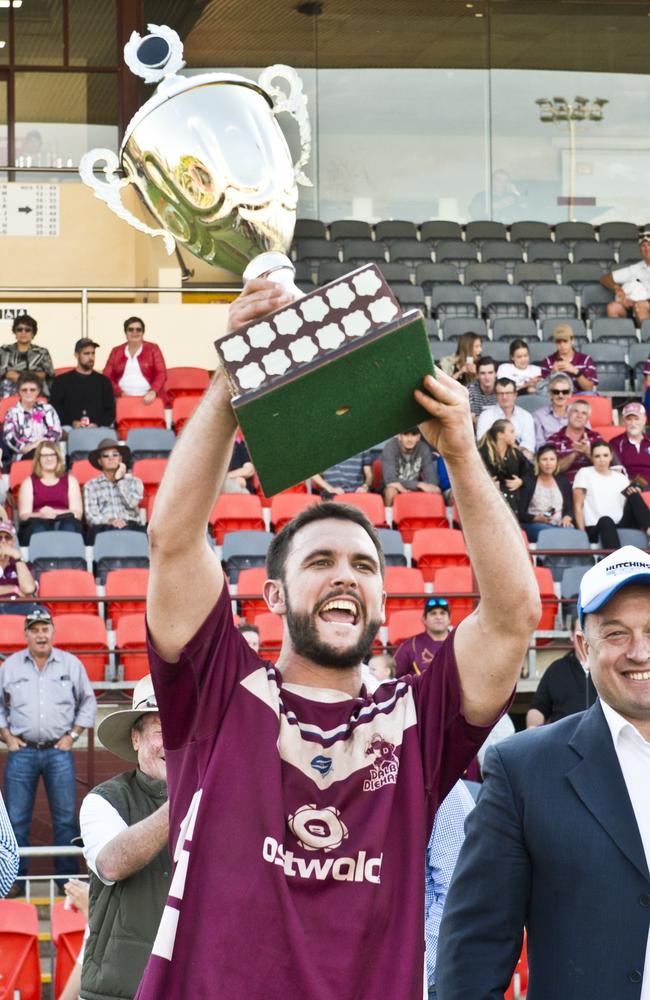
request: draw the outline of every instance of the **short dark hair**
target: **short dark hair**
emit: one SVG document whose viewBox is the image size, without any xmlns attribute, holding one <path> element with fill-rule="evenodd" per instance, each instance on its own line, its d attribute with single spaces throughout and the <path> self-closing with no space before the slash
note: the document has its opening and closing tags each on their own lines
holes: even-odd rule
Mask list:
<svg viewBox="0 0 650 1000">
<path fill-rule="evenodd" d="M 495 385 L 499 387 L 506 388 L 511 388 L 516 389 L 515 381 L 507 377 L 499 377 L 496 381 Z"/>
<path fill-rule="evenodd" d="M 131 316 L 125 320 L 123 325 L 124 329 L 124 332 L 126 332 L 128 326 L 133 323 L 136 322 L 140 323 L 142 327 L 144 332 L 146 328 L 144 321 L 140 317 L 136 316 Z"/>
<path fill-rule="evenodd" d="M 32 328 L 34 337 L 36 335 L 38 328 L 37 322 L 34 318 L 27 314 L 22 314 L 14 318 L 12 325 L 12 332 L 15 332 L 18 325 L 25 324 L 29 325 Z"/>
<path fill-rule="evenodd" d="M 525 340 L 521 339 L 515 339 L 510 343 L 509 350 L 509 356 L 512 358 L 515 352 L 520 349 L 524 349 L 528 350 L 528 346 Z"/>
<path fill-rule="evenodd" d="M 603 439 L 597 439 L 591 444 L 590 451 L 590 455 L 593 455 L 593 453 L 596 448 L 603 447 L 607 448 L 611 455 L 614 454 L 612 445 L 607 441 Z"/>
<path fill-rule="evenodd" d="M 323 502 L 309 506 L 288 522 L 272 540 L 267 551 L 266 564 L 267 572 L 270 579 L 283 579 L 285 566 L 292 540 L 300 529 L 313 522 L 329 519 L 351 521 L 364 529 L 371 539 L 376 549 L 382 577 L 385 569 L 385 560 L 381 540 L 376 530 L 363 512 L 359 509 L 346 504 L 329 501 Z"/>
<path fill-rule="evenodd" d="M 42 387 L 42 382 L 38 375 L 33 372 L 25 371 L 20 374 L 16 384 L 18 391 L 24 384 L 35 384 L 40 391 Z"/>
<path fill-rule="evenodd" d="M 494 358 L 488 355 L 482 355 L 476 362 L 476 366 L 477 372 L 482 368 L 492 366 L 497 370 L 497 363 Z"/>
</svg>

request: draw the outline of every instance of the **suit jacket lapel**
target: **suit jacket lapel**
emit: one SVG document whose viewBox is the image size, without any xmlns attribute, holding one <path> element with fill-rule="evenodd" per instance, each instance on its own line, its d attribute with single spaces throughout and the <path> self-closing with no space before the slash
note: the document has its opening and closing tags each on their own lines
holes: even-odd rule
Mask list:
<svg viewBox="0 0 650 1000">
<path fill-rule="evenodd" d="M 567 773 L 567 777 L 582 802 L 611 837 L 617 846 L 649 882 L 650 876 L 639 830 L 609 729 L 598 700 L 592 708 L 585 712 L 569 744 L 583 758 Z"/>
</svg>

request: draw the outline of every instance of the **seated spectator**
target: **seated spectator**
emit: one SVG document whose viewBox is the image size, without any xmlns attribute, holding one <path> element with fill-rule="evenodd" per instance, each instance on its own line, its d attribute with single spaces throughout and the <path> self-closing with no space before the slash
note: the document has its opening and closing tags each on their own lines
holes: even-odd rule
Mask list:
<svg viewBox="0 0 650 1000">
<path fill-rule="evenodd" d="M 639 234 L 639 246 L 642 259 L 637 263 L 621 267 L 602 277 L 600 282 L 615 293 L 615 300 L 607 304 L 607 316 L 613 318 L 626 318 L 631 312 L 638 326 L 650 316 L 650 231 L 646 230 Z"/>
<path fill-rule="evenodd" d="M 650 440 L 646 435 L 646 413 L 642 404 L 638 402 L 629 402 L 623 408 L 621 413 L 625 430 L 623 434 L 612 439 L 611 443 L 615 457 L 615 464 L 621 464 L 633 484 L 644 488 L 650 486 Z"/>
<path fill-rule="evenodd" d="M 550 404 L 536 410 L 533 416 L 535 431 L 535 441 L 537 449 L 546 444 L 551 436 L 567 425 L 567 410 L 573 390 L 571 379 L 566 375 L 558 373 L 551 376 L 548 383 L 548 392 L 550 399 Z"/>
<path fill-rule="evenodd" d="M 601 441 L 595 441 L 591 449 L 592 466 L 580 469 L 574 479 L 573 487 L 574 516 L 577 527 L 587 532 L 590 542 L 598 542 L 603 549 L 616 549 L 621 547 L 617 527 L 640 529 L 650 536 L 650 511 L 640 494 L 639 487 L 632 485 L 627 475 L 611 468 L 613 456 L 611 444 Z"/>
<path fill-rule="evenodd" d="M 505 419 L 501 419 L 494 422 L 479 441 L 479 451 L 487 469 L 514 513 L 518 514 L 520 492 L 526 480 L 532 476 L 532 466 L 521 449 L 517 447 L 515 430 L 512 421 Z"/>
<path fill-rule="evenodd" d="M 0 614 L 30 614 L 36 606 L 32 603 L 18 604 L 14 603 L 17 598 L 23 598 L 35 596 L 37 587 L 30 565 L 24 561 L 17 543 L 15 528 L 10 521 L 0 521 Z"/>
<path fill-rule="evenodd" d="M 21 315 L 13 320 L 12 331 L 15 336 L 15 342 L 0 346 L 0 399 L 16 393 L 18 381 L 21 374 L 27 372 L 37 377 L 45 395 L 49 393 L 49 385 L 54 373 L 51 356 L 47 348 L 32 343 L 38 328 L 37 320 L 27 315 Z"/>
<path fill-rule="evenodd" d="M 124 323 L 126 345 L 119 345 L 112 349 L 103 372 L 110 380 L 116 397 L 121 395 L 142 397 L 144 404 L 149 405 L 158 397 L 167 405 L 167 398 L 165 390 L 166 374 L 166 365 L 160 348 L 154 343 L 144 341 L 145 325 L 143 320 L 138 317 L 130 317 Z"/>
<path fill-rule="evenodd" d="M 255 626 L 247 623 L 238 624 L 238 630 L 248 644 L 251 649 L 258 653 L 260 650 L 260 630 Z"/>
<path fill-rule="evenodd" d="M 442 357 L 439 362 L 439 367 L 446 373 L 464 385 L 468 385 L 476 378 L 477 370 L 476 366 L 482 352 L 482 338 L 474 332 L 467 332 L 459 336 L 456 354 Z"/>
<path fill-rule="evenodd" d="M 223 493 L 255 493 L 254 479 L 255 471 L 246 444 L 242 437 L 238 435 L 235 441 L 229 467 L 223 487 Z"/>
<path fill-rule="evenodd" d="M 526 715 L 526 729 L 534 728 L 557 721 L 568 716 L 587 709 L 595 702 L 597 694 L 588 670 L 578 657 L 576 636 L 579 632 L 577 616 L 573 616 L 571 624 L 571 641 L 574 648 L 550 664 L 543 673 Z"/>
<path fill-rule="evenodd" d="M 312 483 L 320 490 L 321 494 L 338 495 L 346 493 L 367 492 L 371 489 L 373 476 L 372 465 L 372 457 L 370 452 L 364 452 L 343 461 L 319 474 L 312 476 Z"/>
<path fill-rule="evenodd" d="M 4 443 L 11 456 L 12 460 L 31 459 L 36 448 L 40 441 L 45 440 L 56 443 L 61 437 L 62 433 L 58 415 L 50 403 L 40 402 L 41 384 L 37 376 L 25 371 L 19 378 L 17 385 L 19 400 L 5 415 L 3 430 Z"/>
<path fill-rule="evenodd" d="M 376 654 L 369 659 L 368 664 L 368 670 L 378 683 L 382 683 L 387 680 L 393 680 L 396 676 L 396 663 L 393 657 L 388 654 Z"/>
<path fill-rule="evenodd" d="M 519 503 L 518 518 L 531 542 L 537 542 L 540 532 L 549 527 L 573 527 L 573 507 L 571 486 L 566 476 L 558 472 L 558 456 L 553 445 L 543 445 L 537 453 L 535 463 L 535 475 L 526 479 L 519 495 Z"/>
<path fill-rule="evenodd" d="M 505 419 L 511 422 L 515 429 L 516 443 L 528 459 L 532 460 L 535 450 L 535 435 L 533 417 L 529 412 L 516 405 L 516 389 L 514 381 L 508 378 L 497 378 L 496 385 L 496 404 L 483 410 L 478 419 L 476 430 L 477 439 L 482 438 L 495 421 Z"/>
<path fill-rule="evenodd" d="M 553 446 L 557 453 L 559 462 L 558 471 L 566 474 L 571 484 L 579 469 L 589 466 L 591 447 L 598 439 L 598 435 L 587 426 L 591 415 L 591 407 L 587 401 L 579 399 L 569 404 L 567 411 L 567 425 L 549 438 L 547 443 Z"/>
<path fill-rule="evenodd" d="M 572 328 L 567 324 L 559 324 L 553 329 L 552 338 L 556 342 L 557 351 L 543 360 L 541 368 L 543 378 L 549 378 L 551 374 L 559 372 L 566 373 L 570 377 L 575 392 L 594 392 L 598 382 L 598 375 L 593 359 L 588 355 L 574 350 L 574 336 Z"/>
<path fill-rule="evenodd" d="M 476 363 L 477 378 L 470 383 L 468 390 L 472 418 L 475 426 L 481 413 L 486 409 L 496 404 L 496 362 L 490 356 L 481 356 Z"/>
<path fill-rule="evenodd" d="M 112 384 L 106 376 L 94 370 L 96 349 L 99 345 L 90 339 L 81 337 L 75 345 L 76 368 L 55 377 L 51 389 L 50 401 L 57 411 L 62 425 L 69 428 L 98 427 L 108 427 L 113 425 L 115 418 L 115 402 Z"/>
<path fill-rule="evenodd" d="M 146 530 L 140 519 L 140 503 L 144 494 L 143 481 L 126 471 L 132 453 L 128 447 L 119 445 L 117 441 L 108 438 L 101 441 L 97 449 L 89 453 L 88 458 L 92 466 L 100 470 L 101 474 L 84 485 L 83 496 L 86 522 L 89 528 L 89 544 L 99 532 L 118 529 Z"/>
<path fill-rule="evenodd" d="M 516 339 L 511 342 L 509 349 L 510 361 L 500 365 L 497 374 L 497 378 L 508 378 L 514 381 L 518 396 L 530 393 L 535 393 L 542 378 L 541 369 L 538 365 L 530 365 L 529 349 L 525 341 L 521 339 Z"/>
<path fill-rule="evenodd" d="M 433 493 L 440 493 L 437 470 L 431 449 L 422 439 L 418 427 L 413 427 L 389 440 L 383 450 L 381 459 L 382 471 L 382 480 L 384 484 L 384 499 L 386 506 L 392 506 L 395 494 L 418 491 Z"/>
<path fill-rule="evenodd" d="M 423 611 L 424 630 L 401 643 L 394 654 L 395 666 L 395 676 L 399 677 L 409 674 L 421 674 L 431 665 L 437 652 L 449 634 L 450 624 L 450 615 L 448 602 L 445 598 L 432 596 L 425 600 Z"/>
<path fill-rule="evenodd" d="M 75 477 L 65 471 L 65 462 L 56 444 L 42 440 L 34 451 L 32 474 L 21 483 L 18 496 L 18 506 L 21 525 L 20 536 L 21 545 L 28 545 L 32 534 L 47 531 L 61 531 L 81 532 L 83 509 L 80 486 Z"/>
</svg>

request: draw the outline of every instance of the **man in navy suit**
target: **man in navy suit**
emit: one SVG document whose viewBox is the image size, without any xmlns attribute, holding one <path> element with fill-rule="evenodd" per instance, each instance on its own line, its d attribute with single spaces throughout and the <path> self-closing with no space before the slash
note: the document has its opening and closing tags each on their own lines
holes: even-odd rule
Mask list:
<svg viewBox="0 0 650 1000">
<path fill-rule="evenodd" d="M 447 898 L 439 938 L 437 980 L 439 1000 L 503 1000 L 521 950 L 524 926 L 528 936 L 529 980 L 527 1000 L 650 1000 L 650 555 L 628 545 L 607 557 L 584 575 L 580 591 L 580 658 L 587 662 L 600 699 L 587 711 L 513 737 L 493 748 L 484 764 L 485 783 L 477 805 L 467 821 L 467 835 Z"/>
</svg>

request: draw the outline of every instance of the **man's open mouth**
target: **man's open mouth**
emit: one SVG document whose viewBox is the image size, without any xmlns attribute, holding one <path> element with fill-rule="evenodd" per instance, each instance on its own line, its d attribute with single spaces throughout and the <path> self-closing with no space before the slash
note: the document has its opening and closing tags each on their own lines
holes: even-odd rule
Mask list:
<svg viewBox="0 0 650 1000">
<path fill-rule="evenodd" d="M 335 598 L 326 602 L 319 612 L 319 617 L 326 622 L 333 622 L 353 625 L 357 624 L 359 617 L 359 608 L 356 602 L 348 598 Z"/>
</svg>

